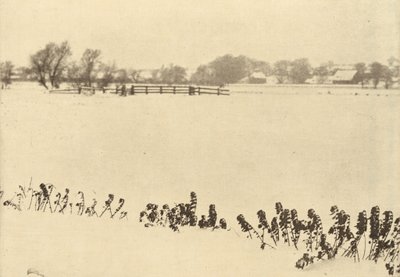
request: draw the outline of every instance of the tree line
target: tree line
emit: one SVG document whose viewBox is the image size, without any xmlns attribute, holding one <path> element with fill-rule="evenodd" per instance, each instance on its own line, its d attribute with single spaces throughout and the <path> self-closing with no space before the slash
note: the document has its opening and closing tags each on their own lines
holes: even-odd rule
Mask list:
<svg viewBox="0 0 400 277">
<path fill-rule="evenodd" d="M 92 86 L 105 87 L 112 83 L 122 84 L 129 83 L 140 83 L 185 84 L 189 83 L 199 85 L 223 85 L 237 83 L 246 78 L 251 78 L 253 73 L 258 72 L 266 76 L 274 76 L 278 84 L 302 84 L 312 77 L 316 78 L 318 83 L 323 83 L 338 70 L 331 61 L 314 68 L 306 58 L 291 60 L 280 60 L 272 64 L 261 60 L 253 59 L 243 55 L 235 56 L 229 54 L 218 57 L 209 63 L 198 66 L 195 72 L 189 76 L 187 69 L 181 66 L 172 64 L 160 68 L 145 72 L 141 70 L 130 68 L 118 68 L 116 63 L 103 63 L 101 49 L 86 49 L 79 60 L 71 62 L 72 50 L 67 40 L 58 44 L 50 42 L 30 56 L 30 63 L 28 67 L 19 68 L 19 76 L 25 80 L 36 80 L 45 88 L 58 88 L 62 82 L 67 82 L 75 86 Z M 393 79 L 400 77 L 399 60 L 393 57 L 388 60 L 388 65 L 375 62 L 369 65 L 365 63 L 357 63 L 353 67 L 357 72 L 354 80 L 362 86 L 367 82 L 371 81 L 376 89 L 380 81 L 384 81 L 386 88 L 390 86 Z M 6 87 L 11 83 L 15 68 L 11 61 L 0 62 L 0 69 L 2 88 Z"/>
</svg>

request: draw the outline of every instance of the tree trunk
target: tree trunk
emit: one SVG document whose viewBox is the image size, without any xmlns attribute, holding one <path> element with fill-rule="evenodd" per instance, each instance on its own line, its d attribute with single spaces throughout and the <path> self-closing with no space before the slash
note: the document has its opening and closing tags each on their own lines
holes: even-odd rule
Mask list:
<svg viewBox="0 0 400 277">
<path fill-rule="evenodd" d="M 48 89 L 48 87 L 45 80 L 41 79 L 40 81 L 39 79 L 39 83 L 42 85 L 47 89 Z"/>
<path fill-rule="evenodd" d="M 374 81 L 374 89 L 378 89 L 377 88 L 379 81 L 379 79 L 374 79 L 373 83 Z"/>
</svg>

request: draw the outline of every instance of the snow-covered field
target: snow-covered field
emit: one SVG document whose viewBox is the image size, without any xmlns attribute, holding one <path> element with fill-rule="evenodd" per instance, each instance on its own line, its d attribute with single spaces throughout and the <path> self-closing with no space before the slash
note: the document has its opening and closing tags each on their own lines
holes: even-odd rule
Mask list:
<svg viewBox="0 0 400 277">
<path fill-rule="evenodd" d="M 352 260 L 343 258 L 316 264 L 303 271 L 294 268 L 295 262 L 303 253 L 282 246 L 277 250 L 260 250 L 257 242 L 247 239 L 238 226 L 235 217 L 242 212 L 253 224 L 257 222 L 256 212 L 262 208 L 272 218 L 275 202 L 280 201 L 288 208 L 297 208 L 300 218 L 305 218 L 307 209 L 312 207 L 321 215 L 325 229 L 330 225 L 329 208 L 334 204 L 351 214 L 353 226 L 358 212 L 379 204 L 382 210 L 393 209 L 395 217 L 400 216 L 400 99 L 397 91 L 320 88 L 263 88 L 261 93 L 240 93 L 243 89 L 233 88 L 231 96 L 141 95 L 122 97 L 107 94 L 94 96 L 45 94 L 42 90 L 15 86 L 16 88 L 0 92 L 1 170 L 0 188 L 6 192 L 1 201 L 11 198 L 19 185 L 28 186 L 31 176 L 36 187 L 40 182 L 53 183 L 60 192 L 69 187 L 74 198 L 79 190 L 85 191 L 87 199 L 96 197 L 101 205 L 109 192 L 126 199 L 129 221 L 121 221 L 26 211 L 22 213 L 0 206 L 0 276 L 25 276 L 28 268 L 39 268 L 47 276 L 334 276 L 386 276 L 384 265 L 366 261 L 356 264 Z M 219 216 L 226 218 L 231 232 L 184 229 L 178 234 L 166 228 L 144 228 L 138 221 L 138 214 L 149 202 L 158 204 L 188 202 L 190 191 L 196 191 L 199 200 L 198 214 L 207 214 L 208 204 L 215 204 Z"/>
</svg>

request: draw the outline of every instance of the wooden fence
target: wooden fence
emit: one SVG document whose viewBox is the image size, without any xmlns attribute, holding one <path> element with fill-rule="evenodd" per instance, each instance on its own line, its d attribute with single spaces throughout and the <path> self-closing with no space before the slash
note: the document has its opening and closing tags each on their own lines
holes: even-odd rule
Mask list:
<svg viewBox="0 0 400 277">
<path fill-rule="evenodd" d="M 218 87 L 203 87 L 199 86 L 177 85 L 141 85 L 137 85 L 125 86 L 125 85 L 113 87 L 96 88 L 92 87 L 81 87 L 74 89 L 57 89 L 48 91 L 51 93 L 80 94 L 86 94 L 90 95 L 95 93 L 96 91 L 100 91 L 103 93 L 112 93 L 117 94 L 123 96 L 139 94 L 177 94 L 200 95 L 204 94 L 213 95 L 229 95 L 229 90 Z"/>
</svg>

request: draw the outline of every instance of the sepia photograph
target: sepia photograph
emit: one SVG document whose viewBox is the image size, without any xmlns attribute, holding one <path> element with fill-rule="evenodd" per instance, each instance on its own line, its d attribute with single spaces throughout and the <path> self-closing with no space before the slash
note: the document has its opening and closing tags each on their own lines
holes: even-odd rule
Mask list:
<svg viewBox="0 0 400 277">
<path fill-rule="evenodd" d="M 205 276 L 226 277 L 242 276 L 307 277 L 371 277 L 400 276 L 400 0 L 247 0 L 216 1 L 170 0 L 0 0 L 0 277 L 107 277 Z"/>
</svg>

